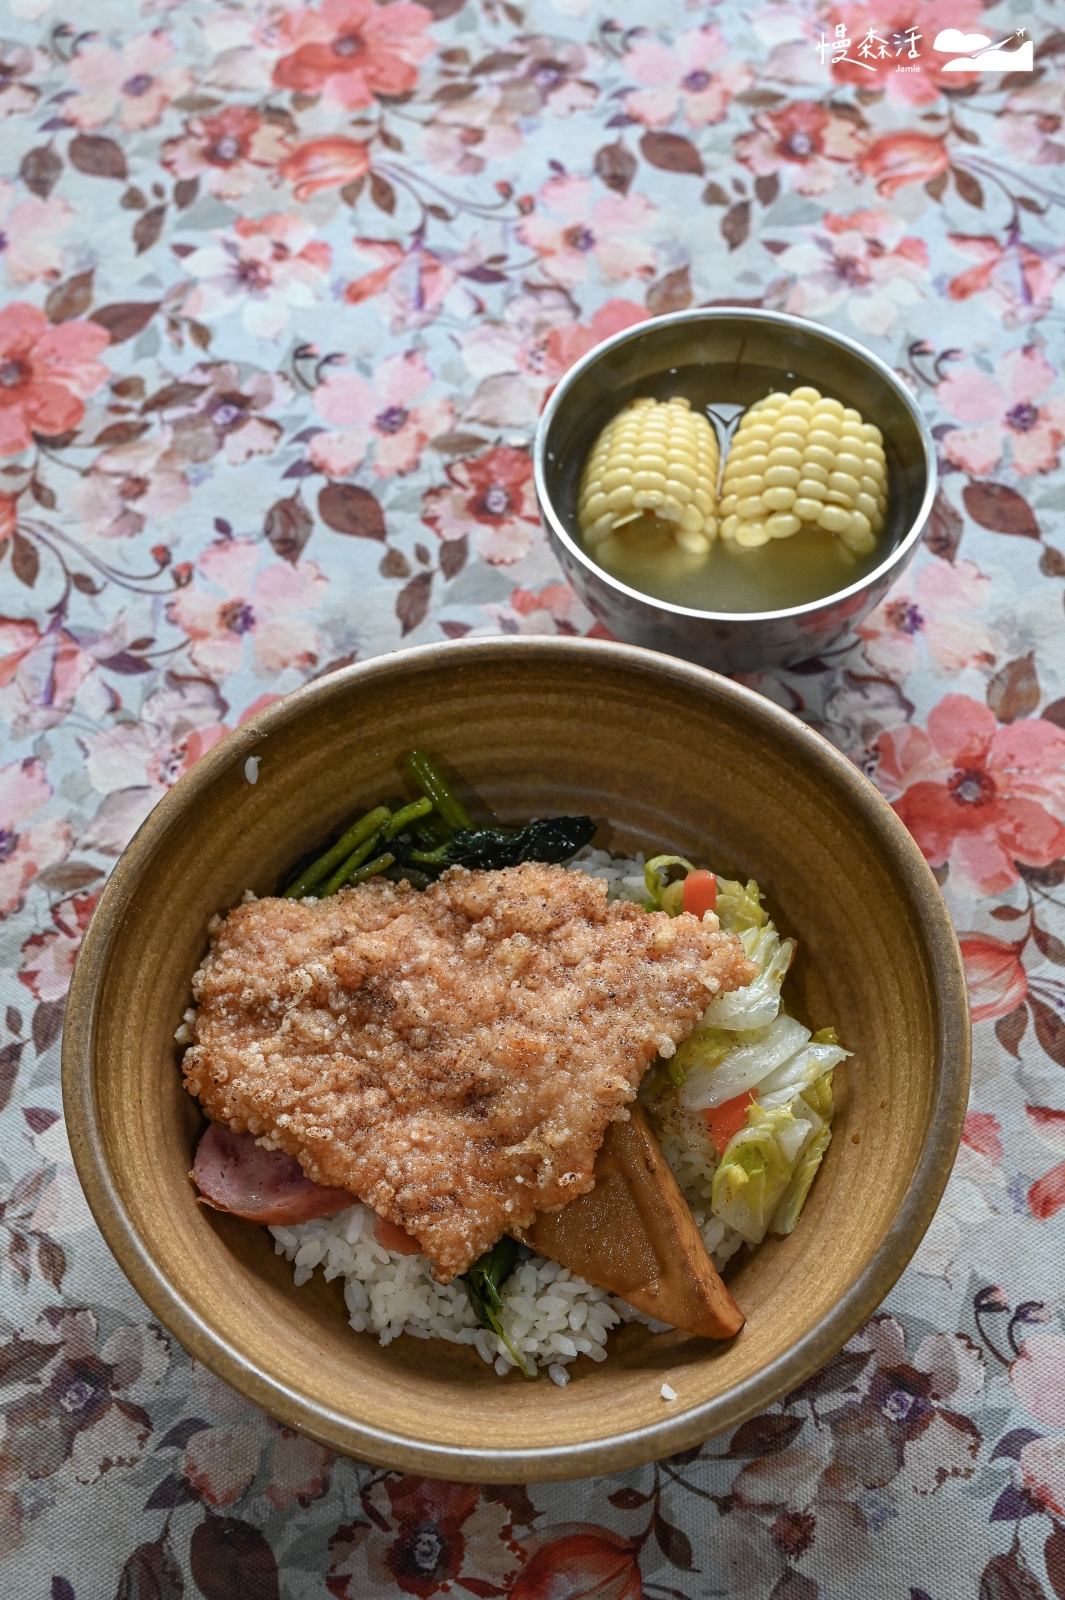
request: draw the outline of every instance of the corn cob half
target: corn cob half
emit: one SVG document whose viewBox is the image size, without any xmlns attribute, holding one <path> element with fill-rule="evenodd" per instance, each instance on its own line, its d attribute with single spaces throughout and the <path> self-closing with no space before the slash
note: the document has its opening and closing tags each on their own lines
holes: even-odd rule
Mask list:
<svg viewBox="0 0 1065 1600">
<path fill-rule="evenodd" d="M 662 403 L 647 397 L 634 399 L 603 428 L 586 462 L 580 486 L 578 520 L 585 542 L 593 548 L 619 529 L 645 515 L 668 525 L 678 545 L 693 555 L 706 553 L 717 534 L 716 495 L 720 461 L 716 435 L 706 416 L 692 411 L 688 400 L 679 396 Z"/>
<path fill-rule="evenodd" d="M 741 420 L 726 459 L 719 510 L 722 539 L 750 549 L 815 526 L 836 536 L 858 555 L 873 549 L 886 509 L 887 474 L 882 434 L 856 410 L 821 396 L 817 389 L 804 385 L 788 394 L 777 392 L 751 406 Z"/>
</svg>

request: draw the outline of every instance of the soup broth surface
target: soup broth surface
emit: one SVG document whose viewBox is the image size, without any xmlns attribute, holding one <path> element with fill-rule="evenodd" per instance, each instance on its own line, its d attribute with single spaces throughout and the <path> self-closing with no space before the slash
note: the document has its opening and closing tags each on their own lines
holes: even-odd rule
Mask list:
<svg viewBox="0 0 1065 1600">
<path fill-rule="evenodd" d="M 646 514 L 594 547 L 585 542 L 573 518 L 572 532 L 590 559 L 613 577 L 654 598 L 691 609 L 730 613 L 774 611 L 812 602 L 849 587 L 877 568 L 901 535 L 898 488 L 899 467 L 886 435 L 883 446 L 887 457 L 888 501 L 883 525 L 872 551 L 858 556 L 839 539 L 821 529 L 806 531 L 749 550 L 718 538 L 706 555 L 689 555 L 673 540 L 671 527 Z M 647 395 L 662 401 L 680 395 L 708 415 L 720 438 L 722 474 L 727 460 L 728 447 L 743 410 L 770 393 L 812 383 L 826 398 L 836 398 L 846 407 L 852 403 L 846 395 L 804 375 L 766 367 L 717 363 L 683 367 L 647 378 L 596 408 L 586 447 L 589 451 L 602 428 L 632 397 Z M 863 414 L 863 421 L 878 424 L 877 416 Z"/>
</svg>

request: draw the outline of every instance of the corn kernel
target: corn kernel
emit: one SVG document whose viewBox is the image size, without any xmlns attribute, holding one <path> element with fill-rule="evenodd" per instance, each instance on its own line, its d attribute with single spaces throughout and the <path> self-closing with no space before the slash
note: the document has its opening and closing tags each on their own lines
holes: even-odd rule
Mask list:
<svg viewBox="0 0 1065 1600">
<path fill-rule="evenodd" d="M 701 531 L 690 531 L 682 527 L 674 536 L 678 544 L 689 553 L 698 555 L 705 554 L 710 550 L 711 540 Z"/>
<path fill-rule="evenodd" d="M 761 497 L 762 504 L 768 511 L 781 512 L 790 510 L 796 499 L 796 490 L 789 487 L 777 487 L 764 490 Z"/>
<path fill-rule="evenodd" d="M 847 530 L 850 524 L 850 512 L 836 505 L 825 504 L 822 509 L 817 519 L 818 524 L 832 533 L 839 534 Z"/>
<path fill-rule="evenodd" d="M 793 514 L 785 513 L 780 513 L 771 516 L 766 520 L 765 527 L 773 538 L 783 538 L 791 536 L 800 530 L 801 524 L 800 519 Z"/>
<path fill-rule="evenodd" d="M 732 491 L 742 498 L 743 496 L 760 494 L 763 486 L 764 480 L 761 474 L 754 474 L 745 476 L 734 481 L 731 485 Z"/>
</svg>

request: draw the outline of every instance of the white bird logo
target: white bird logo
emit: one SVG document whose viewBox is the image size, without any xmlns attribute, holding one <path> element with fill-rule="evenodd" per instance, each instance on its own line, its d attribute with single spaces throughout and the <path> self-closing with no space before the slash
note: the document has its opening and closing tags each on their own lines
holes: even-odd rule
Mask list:
<svg viewBox="0 0 1065 1600">
<path fill-rule="evenodd" d="M 990 38 L 981 34 L 963 34 L 960 30 L 952 28 L 941 31 L 934 40 L 934 50 L 943 53 L 965 52 L 943 66 L 945 72 L 957 71 L 1030 72 L 1034 70 L 1034 46 L 1032 40 L 1026 40 L 1013 50 L 1004 48 L 1014 41 L 1022 41 L 1025 29 L 1018 30 L 997 44 L 993 44 Z"/>
</svg>

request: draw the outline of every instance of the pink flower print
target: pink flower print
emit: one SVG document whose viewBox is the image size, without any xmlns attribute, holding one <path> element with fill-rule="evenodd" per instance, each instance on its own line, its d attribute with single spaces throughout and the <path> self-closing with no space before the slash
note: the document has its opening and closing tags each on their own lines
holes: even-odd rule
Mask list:
<svg viewBox="0 0 1065 1600">
<path fill-rule="evenodd" d="M 1041 1222 L 1055 1215 L 1065 1206 L 1065 1161 L 1060 1161 L 1035 1181 L 1028 1190 L 1027 1200 L 1031 1215 Z M 1065 1111 L 1043 1106 L 1027 1104 L 1025 1108 L 1030 1128 L 1039 1142 L 1048 1147 L 1059 1157 L 1065 1155 Z"/>
<path fill-rule="evenodd" d="M 641 194 L 610 195 L 595 201 L 592 182 L 579 176 L 551 179 L 540 188 L 538 199 L 545 212 L 555 213 L 553 219 L 539 210 L 522 220 L 517 231 L 523 242 L 539 253 L 546 273 L 558 283 L 571 287 L 586 279 L 590 257 L 607 280 L 620 281 L 631 276 L 653 277 L 656 265 L 656 251 L 643 237 L 658 209 Z"/>
<path fill-rule="evenodd" d="M 301 9 L 287 13 L 281 20 L 277 40 L 282 53 L 273 70 L 274 85 L 303 94 L 319 95 L 351 111 L 371 105 L 375 95 L 395 96 L 409 93 L 417 86 L 417 65 L 433 53 L 436 43 L 424 33 L 433 21 L 432 13 L 423 6 L 401 0 L 382 6 L 370 0 L 326 0 L 318 9 Z"/>
<path fill-rule="evenodd" d="M 78 690 L 95 667 L 95 661 L 67 632 L 53 624 L 43 633 L 33 620 L 0 617 L 0 711 L 16 738 L 57 726 L 69 714 Z"/>
<path fill-rule="evenodd" d="M 262 1493 L 276 1509 L 284 1509 L 298 1501 L 304 1506 L 327 1490 L 334 1457 L 332 1452 L 256 1414 L 236 1423 L 203 1427 L 190 1438 L 178 1465 L 180 1474 L 206 1504 L 220 1508 L 233 1504 L 243 1496 L 259 1469 L 264 1448 L 272 1449 L 270 1478 Z"/>
<path fill-rule="evenodd" d="M 378 267 L 349 283 L 343 294 L 348 304 L 358 304 L 382 294 L 387 294 L 395 310 L 392 326 L 394 332 L 406 332 L 426 326 L 435 319 L 460 276 L 455 268 L 420 244 L 409 250 L 395 242 L 357 237 L 354 242 L 357 250 L 380 262 Z"/>
<path fill-rule="evenodd" d="M 308 617 L 324 600 L 329 585 L 314 562 L 298 562 L 294 567 L 278 562 L 255 576 L 260 548 L 250 540 L 222 540 L 212 545 L 200 556 L 195 569 L 210 588 L 187 587 L 168 606 L 169 619 L 186 632 L 191 640 L 190 654 L 198 669 L 217 680 L 239 670 L 245 658 L 245 636 L 250 636 L 259 672 L 273 676 L 290 667 L 305 668 L 317 664 L 318 636 Z"/>
<path fill-rule="evenodd" d="M 188 91 L 194 81 L 188 69 L 179 65 L 169 66 L 176 52 L 170 32 L 161 29 L 132 38 L 120 51 L 92 41 L 83 45 L 67 66 L 70 78 L 80 91 L 64 102 L 63 115 L 81 129 L 98 128 L 117 114 L 120 127 L 129 132 L 155 126 L 172 100 Z"/>
<path fill-rule="evenodd" d="M 421 139 L 422 153 L 435 167 L 451 175 L 479 175 L 491 161 L 497 161 L 521 147 L 523 138 L 520 125 L 504 85 L 487 85 L 477 96 L 437 107 L 432 119 L 425 127 Z"/>
<path fill-rule="evenodd" d="M 953 565 L 933 560 L 921 568 L 914 579 L 904 578 L 856 629 L 864 642 L 863 651 L 873 670 L 901 680 L 920 665 L 919 639 L 923 637 L 936 664 L 946 672 L 959 672 L 968 666 L 991 665 L 996 657 L 988 629 L 968 615 L 989 601 L 991 582 L 972 561 L 961 561 Z"/>
<path fill-rule="evenodd" d="M 62 998 L 67 992 L 78 952 L 94 908 L 101 890 L 90 893 L 79 893 L 62 900 L 52 907 L 51 918 L 53 926 L 30 936 L 23 944 L 18 978 L 38 1001 L 51 1002 Z"/>
<path fill-rule="evenodd" d="M 51 69 L 51 62 L 46 52 L 22 45 L 0 46 L 0 120 L 30 111 L 40 98 L 40 90 L 32 84 L 21 81 L 34 72 L 45 73 Z"/>
<path fill-rule="evenodd" d="M 75 214 L 67 202 L 55 194 L 43 199 L 33 195 L 19 200 L 14 185 L 0 179 L 0 250 L 8 281 L 18 286 L 36 281 L 54 281 L 62 274 L 63 253 L 55 238 L 66 230 Z"/>
<path fill-rule="evenodd" d="M 1042 1506 L 1055 1517 L 1065 1520 L 1065 1434 L 1029 1440 L 1022 1448 L 1018 1460 L 1023 1485 L 1037 1505 Z"/>
<path fill-rule="evenodd" d="M 25 1475 L 31 1481 L 52 1478 L 62 1470 L 67 1481 L 91 1486 L 116 1469 L 133 1467 L 140 1460 L 153 1428 L 143 1404 L 158 1389 L 168 1370 L 170 1345 L 160 1330 L 144 1323 L 120 1324 L 101 1340 L 98 1318 L 85 1307 L 65 1309 L 49 1304 L 37 1320 L 6 1341 L 4 1363 L 20 1359 L 21 1350 L 33 1350 L 36 1369 L 31 1383 L 7 1386 L 2 1404 L 5 1415 L 5 1471 L 12 1485 Z"/>
<path fill-rule="evenodd" d="M 1059 76 L 1053 76 L 1026 86 L 1010 95 L 996 125 L 997 137 L 1015 159 L 1028 165 L 1061 164 L 1065 159 L 1065 85 Z"/>
<path fill-rule="evenodd" d="M 1020 958 L 1022 944 L 1011 943 L 990 935 L 970 933 L 959 935 L 959 944 L 963 958 L 973 1021 L 992 1020 L 1012 1012 L 1025 998 L 1028 992 L 1027 975 Z"/>
<path fill-rule="evenodd" d="M 477 175 L 489 164 L 520 148 L 529 119 L 542 117 L 545 112 L 558 118 L 593 107 L 600 93 L 596 85 L 578 75 L 588 67 L 588 54 L 580 45 L 545 36 L 525 37 L 521 42 L 522 55 L 498 52 L 478 75 L 481 86 L 474 96 L 436 105 L 431 122 L 425 124 L 420 146 L 426 158 L 446 173 Z"/>
<path fill-rule="evenodd" d="M 451 426 L 455 411 L 449 399 L 435 398 L 418 405 L 412 404 L 435 380 L 419 351 L 409 351 L 385 359 L 376 370 L 372 384 L 350 369 L 331 369 L 312 397 L 316 411 L 339 430 L 320 433 L 309 443 L 309 458 L 332 477 L 346 477 L 360 465 L 372 441 L 374 448 L 373 471 L 382 478 L 414 470 L 428 441 Z"/>
<path fill-rule="evenodd" d="M 252 189 L 260 176 L 274 174 L 292 149 L 291 139 L 284 124 L 264 117 L 251 106 L 234 105 L 208 116 L 191 118 L 187 124 L 187 131 L 182 137 L 168 141 L 163 147 L 162 162 L 175 178 L 182 180 L 200 178 L 208 191 L 223 200 L 241 199 Z"/>
<path fill-rule="evenodd" d="M 962 421 L 976 426 L 952 429 L 940 442 L 946 458 L 975 476 L 987 475 L 999 465 L 1007 442 L 1010 448 L 1010 465 L 1022 476 L 1052 471 L 1060 465 L 1060 449 L 1065 436 L 1065 396 L 1053 399 L 1037 407 L 1034 401 L 1054 383 L 1057 375 L 1039 348 L 1031 345 L 1007 353 L 996 364 L 994 379 L 982 371 L 957 367 L 936 389 L 937 398 L 944 408 Z"/>
<path fill-rule="evenodd" d="M 973 1111 L 966 1114 L 962 1137 L 964 1144 L 994 1164 L 1002 1163 L 1003 1149 L 1001 1139 L 1001 1124 L 992 1114 Z"/>
<path fill-rule="evenodd" d="M 86 531 L 103 538 L 133 537 L 144 529 L 149 519 L 167 518 L 190 498 L 189 485 L 181 469 L 185 463 L 179 453 L 171 448 L 170 429 L 164 428 L 158 433 L 100 452 L 89 471 L 74 482 L 68 491 L 70 505 Z"/>
<path fill-rule="evenodd" d="M 1047 1331 L 1026 1339 L 1021 1344 L 1019 1357 L 1009 1367 L 1009 1381 L 1018 1402 L 1039 1422 L 1049 1427 L 1065 1427 L 1065 1337 Z"/>
<path fill-rule="evenodd" d="M 304 308 L 315 305 L 331 264 L 331 246 L 314 238 L 314 226 L 299 214 L 273 214 L 257 220 L 240 218 L 230 235 L 217 235 L 217 244 L 202 246 L 185 259 L 185 269 L 198 281 L 185 303 L 185 311 L 195 319 L 209 321 L 239 307 L 244 328 L 256 338 L 276 339 L 287 325 L 293 308 Z"/>
<path fill-rule="evenodd" d="M 1042 719 L 1024 719 L 999 727 L 989 708 L 963 695 L 947 695 L 928 715 L 928 733 L 911 725 L 881 733 L 877 743 L 880 758 L 875 777 L 932 866 L 948 865 L 984 895 L 999 895 L 1018 881 L 1017 863 L 1045 867 L 1065 854 L 1065 732 Z"/>
<path fill-rule="evenodd" d="M 843 216 L 828 212 L 823 219 L 824 232 L 812 229 L 810 239 L 793 245 L 779 258 L 781 270 L 796 277 L 785 307 L 789 312 L 818 319 L 845 304 L 851 323 L 865 332 L 883 336 L 894 326 L 902 309 L 921 302 L 930 257 L 924 240 L 906 235 L 903 222 L 883 209 L 865 209 Z"/>
<path fill-rule="evenodd" d="M 454 540 L 474 535 L 479 556 L 494 565 L 510 565 L 529 553 L 540 525 L 532 477 L 532 463 L 527 451 L 501 445 L 480 456 L 461 460 L 446 468 L 450 484 L 427 491 L 423 501 L 422 518 L 441 540 Z"/>
<path fill-rule="evenodd" d="M 158 472 L 180 471 L 185 466 L 207 463 L 219 452 L 230 465 L 239 465 L 256 455 L 270 455 L 284 432 L 272 416 L 290 405 L 293 392 L 290 381 L 282 373 L 254 369 L 242 384 L 239 367 L 231 362 L 204 363 L 184 374 L 177 403 L 159 408 L 167 423 L 160 436 L 165 448 L 158 460 Z M 118 447 L 106 453 L 108 463 L 143 443 L 137 440 L 133 446 Z M 166 493 L 166 485 L 159 481 L 160 494 Z"/>
<path fill-rule="evenodd" d="M 655 40 L 638 40 L 622 59 L 622 70 L 644 88 L 629 93 L 624 100 L 628 115 L 650 127 L 663 127 L 679 114 L 690 126 L 703 127 L 723 120 L 733 96 L 750 86 L 755 78 L 747 62 L 740 62 L 715 74 L 709 69 L 727 53 L 728 45 L 716 27 L 705 26 L 678 35 L 673 49 Z"/>
<path fill-rule="evenodd" d="M 829 111 L 814 101 L 800 100 L 754 117 L 754 131 L 737 139 L 735 145 L 737 157 L 757 176 L 788 173 L 793 188 L 803 195 L 823 194 L 840 180 L 840 167 L 853 164 L 862 154 L 868 139 L 852 122 Z"/>
<path fill-rule="evenodd" d="M 648 310 L 633 301 L 617 298 L 606 302 L 594 312 L 587 323 L 569 322 L 538 331 L 519 350 L 519 363 L 524 370 L 554 383 L 577 361 L 602 341 L 648 318 Z"/>
<path fill-rule="evenodd" d="M 978 264 L 957 275 L 947 284 L 947 293 L 954 301 L 964 301 L 989 289 L 997 295 L 1005 308 L 1005 326 L 1012 327 L 1041 319 L 1051 310 L 1055 287 L 1064 269 L 1065 254 L 1048 246 L 1035 247 L 1025 244 L 1011 234 L 1004 243 L 994 236 L 969 236 L 948 234 L 949 242 L 962 253 L 977 258 Z"/>
<path fill-rule="evenodd" d="M 593 631 L 596 621 L 567 582 L 558 582 L 548 585 L 538 592 L 519 587 L 513 591 L 507 604 L 484 607 L 486 611 L 504 634 L 583 636 Z"/>
<path fill-rule="evenodd" d="M 43 311 L 23 302 L 12 302 L 0 311 L 0 455 L 11 455 L 31 446 L 33 431 L 52 436 L 80 425 L 85 409 L 83 402 L 111 376 L 109 369 L 95 358 L 110 342 L 110 334 L 95 323 L 73 320 L 51 327 Z"/>
<path fill-rule="evenodd" d="M 320 191 L 344 186 L 364 178 L 370 167 L 369 143 L 335 135 L 301 144 L 281 163 L 280 176 L 284 181 L 292 183 L 296 202 L 303 203 Z"/>
<path fill-rule="evenodd" d="M 40 871 L 64 859 L 70 848 L 71 834 L 69 824 L 61 818 L 45 820 L 29 827 L 19 827 L 51 797 L 53 791 L 43 763 L 33 756 L 0 768 L 0 917 L 4 917 L 21 908 L 25 891 Z"/>
<path fill-rule="evenodd" d="M 424 1479 L 392 1472 L 368 1487 L 363 1504 L 373 1521 L 340 1526 L 329 1541 L 331 1563 L 325 1586 L 336 1600 L 361 1600 L 368 1596 L 407 1595 L 421 1600 L 458 1591 L 487 1596 L 510 1594 L 524 1551 L 513 1538 L 511 1512 L 484 1498 L 477 1486 Z M 600 1594 L 605 1600 L 636 1600 L 615 1587 L 586 1582 L 587 1571 L 578 1572 L 559 1563 L 564 1579 L 555 1583 L 548 1574 L 542 1587 L 527 1591 L 526 1597 Z"/>
<path fill-rule="evenodd" d="M 876 183 L 878 195 L 890 201 L 901 188 L 916 184 L 926 184 L 947 171 L 950 166 L 950 153 L 942 139 L 926 133 L 902 130 L 881 138 L 867 148 L 858 162 L 858 169 Z"/>
<path fill-rule="evenodd" d="M 85 769 L 94 790 L 105 796 L 126 795 L 126 801 L 109 803 L 106 815 L 110 826 L 120 809 L 137 815 L 137 823 L 157 799 L 229 731 L 222 719 L 225 707 L 215 687 L 196 677 L 175 678 L 146 698 L 137 721 L 119 721 L 84 739 Z"/>
</svg>

